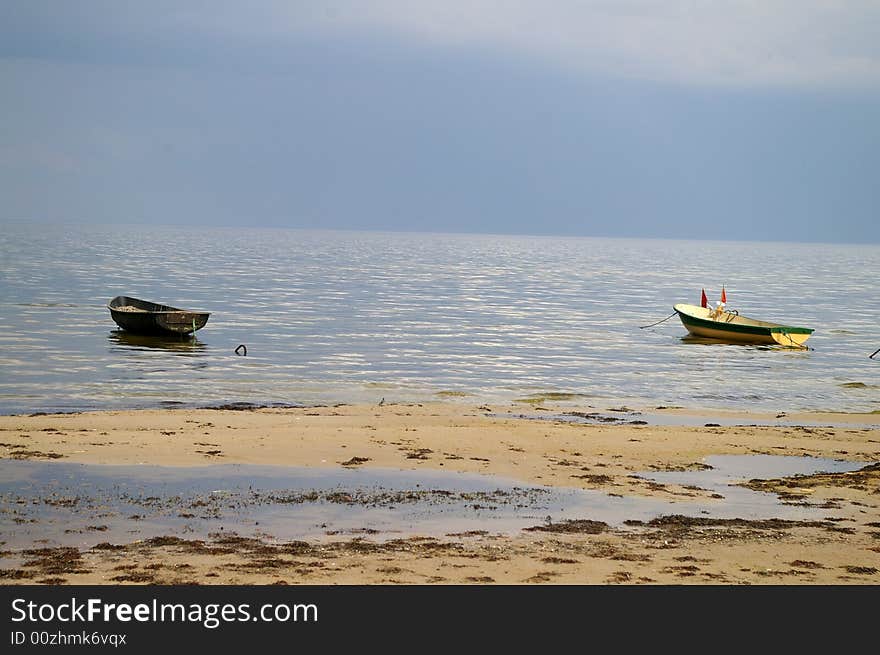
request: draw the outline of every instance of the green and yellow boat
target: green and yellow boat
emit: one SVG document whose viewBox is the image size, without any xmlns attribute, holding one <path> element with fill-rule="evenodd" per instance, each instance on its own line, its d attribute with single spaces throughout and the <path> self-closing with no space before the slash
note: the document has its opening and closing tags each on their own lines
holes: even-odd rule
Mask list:
<svg viewBox="0 0 880 655">
<path fill-rule="evenodd" d="M 718 312 L 709 308 L 686 304 L 676 304 L 673 308 L 688 331 L 693 336 L 727 342 L 750 344 L 776 344 L 789 347 L 806 348 L 803 344 L 815 330 L 809 328 L 792 326 L 771 322 L 756 320 L 741 315 L 736 311 L 722 310 Z"/>
</svg>

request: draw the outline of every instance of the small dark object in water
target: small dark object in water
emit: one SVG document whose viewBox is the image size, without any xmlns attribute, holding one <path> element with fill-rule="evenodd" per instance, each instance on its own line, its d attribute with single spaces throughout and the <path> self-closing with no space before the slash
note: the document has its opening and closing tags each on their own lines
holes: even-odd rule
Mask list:
<svg viewBox="0 0 880 655">
<path fill-rule="evenodd" d="M 246 356 L 247 354 L 247 349 L 246 345 L 242 344 L 241 344 L 234 350 L 235 354 L 240 355 Z M 239 352 L 242 351 L 244 352 Z"/>
<path fill-rule="evenodd" d="M 880 349 L 877 350 L 868 357 L 873 359 L 876 354 L 880 353 Z"/>
<path fill-rule="evenodd" d="M 201 328 L 207 323 L 210 313 L 186 310 L 125 296 L 117 296 L 107 304 L 113 319 L 120 328 L 132 333 L 157 335 L 168 334 L 186 335 L 192 333 Z"/>
</svg>

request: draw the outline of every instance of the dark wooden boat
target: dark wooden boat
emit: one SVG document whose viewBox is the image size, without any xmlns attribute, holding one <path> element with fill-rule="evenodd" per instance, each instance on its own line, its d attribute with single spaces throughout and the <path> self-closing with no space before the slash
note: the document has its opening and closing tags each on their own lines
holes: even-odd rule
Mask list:
<svg viewBox="0 0 880 655">
<path fill-rule="evenodd" d="M 167 335 L 174 334 L 181 335 L 190 334 L 203 327 L 207 323 L 210 313 L 186 310 L 125 296 L 117 296 L 108 303 L 108 308 L 114 321 L 122 329 L 136 334 L 153 335 Z"/>
</svg>

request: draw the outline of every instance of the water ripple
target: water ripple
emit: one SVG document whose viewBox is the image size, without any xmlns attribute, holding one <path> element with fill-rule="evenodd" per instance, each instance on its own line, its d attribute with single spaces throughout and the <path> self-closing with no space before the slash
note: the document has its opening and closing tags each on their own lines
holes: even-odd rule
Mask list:
<svg viewBox="0 0 880 655">
<path fill-rule="evenodd" d="M 878 348 L 874 329 L 880 322 L 880 307 L 869 299 L 880 270 L 880 247 L 533 237 L 137 227 L 64 227 L 50 232 L 18 224 L 0 244 L 3 296 L 0 300 L 0 412 L 157 406 L 173 401 L 193 405 L 230 400 L 291 403 L 372 400 L 389 388 L 401 399 L 431 398 L 439 391 L 465 391 L 487 399 L 514 399 L 536 390 L 586 394 L 593 402 L 697 405 L 770 410 L 826 409 L 869 411 L 880 409 L 879 363 L 866 356 Z M 708 345 L 682 339 L 686 332 L 676 318 L 644 331 L 638 328 L 667 316 L 675 302 L 695 302 L 704 286 L 714 301 L 725 283 L 730 305 L 751 316 L 815 327 L 810 351 L 787 351 L 768 347 Z M 119 293 L 212 312 L 208 325 L 192 341 L 146 340 L 118 331 L 105 306 Z M 233 351 L 242 342 L 249 348 L 245 358 Z"/>
</svg>

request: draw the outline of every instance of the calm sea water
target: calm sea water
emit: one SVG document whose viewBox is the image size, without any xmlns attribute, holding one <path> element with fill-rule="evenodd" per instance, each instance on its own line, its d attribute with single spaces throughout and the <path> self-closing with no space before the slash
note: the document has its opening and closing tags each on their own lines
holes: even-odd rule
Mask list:
<svg viewBox="0 0 880 655">
<path fill-rule="evenodd" d="M 807 410 L 880 411 L 880 361 L 867 358 L 880 346 L 879 246 L 341 232 L 129 226 L 45 226 L 5 225 L 0 242 L 0 413 L 198 405 L 232 402 L 311 404 L 333 402 L 425 400 L 459 393 L 476 402 L 511 400 L 549 392 L 575 393 L 578 403 L 598 407 L 667 405 L 777 411 Z M 674 302 L 698 303 L 703 286 L 714 302 L 725 283 L 730 307 L 752 317 L 815 328 L 808 351 L 691 342 L 677 316 L 648 330 L 639 328 L 670 315 Z M 116 329 L 105 303 L 120 294 L 213 312 L 207 325 L 191 340 L 156 341 L 134 338 Z M 247 357 L 234 354 L 238 344 L 247 345 Z"/>
</svg>

